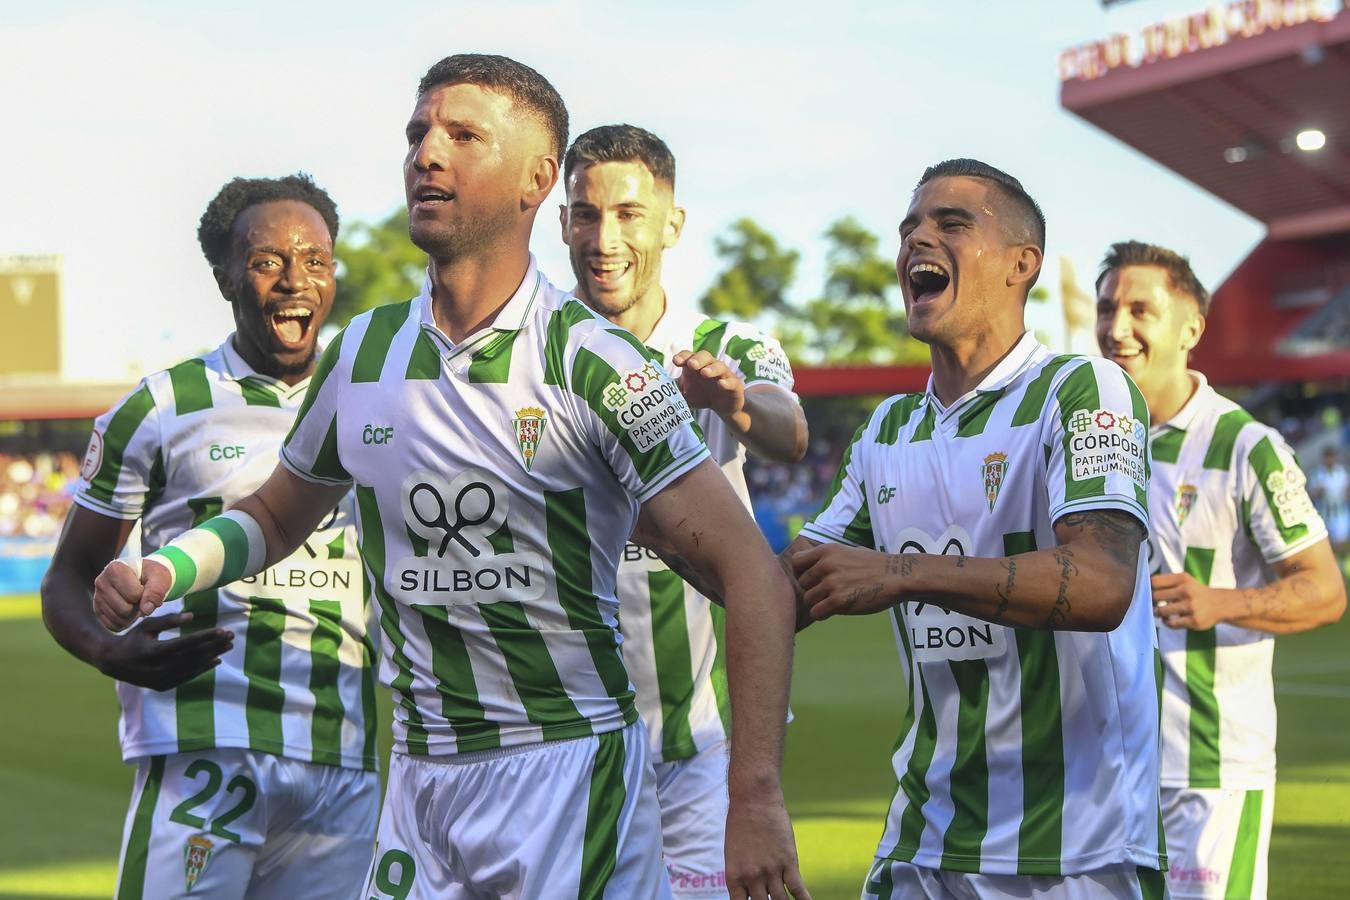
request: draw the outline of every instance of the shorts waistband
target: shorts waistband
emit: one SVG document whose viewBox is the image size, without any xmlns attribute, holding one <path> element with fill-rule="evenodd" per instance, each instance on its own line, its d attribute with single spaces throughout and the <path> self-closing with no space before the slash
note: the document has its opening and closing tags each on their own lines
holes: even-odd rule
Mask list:
<svg viewBox="0 0 1350 900">
<path fill-rule="evenodd" d="M 423 762 L 441 765 L 470 765 L 563 747 L 576 743 L 592 740 L 607 732 L 597 734 L 516 745 L 507 747 L 461 753 L 452 753 L 422 756 L 396 752 L 393 754 L 411 762 Z M 639 724 L 633 723 L 615 731 L 621 733 L 635 729 Z"/>
</svg>

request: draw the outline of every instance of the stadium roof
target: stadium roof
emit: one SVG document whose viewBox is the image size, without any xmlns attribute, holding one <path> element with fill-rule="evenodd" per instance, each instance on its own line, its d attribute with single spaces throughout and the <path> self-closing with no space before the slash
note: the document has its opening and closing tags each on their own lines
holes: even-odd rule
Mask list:
<svg viewBox="0 0 1350 900">
<path fill-rule="evenodd" d="M 135 388 L 135 383 L 115 382 L 71 382 L 46 379 L 10 379 L 0 379 L 0 421 L 96 418 Z"/>
<path fill-rule="evenodd" d="M 1350 229 L 1350 4 L 1327 2 L 1266 0 L 1261 3 L 1232 2 L 1143 29 L 1137 38 L 1122 34 L 1065 51 L 1060 60 L 1062 106 L 1267 225 L 1273 238 L 1297 238 Z M 1325 134 L 1325 147 L 1310 152 L 1297 148 L 1296 134 L 1312 128 Z"/>
</svg>

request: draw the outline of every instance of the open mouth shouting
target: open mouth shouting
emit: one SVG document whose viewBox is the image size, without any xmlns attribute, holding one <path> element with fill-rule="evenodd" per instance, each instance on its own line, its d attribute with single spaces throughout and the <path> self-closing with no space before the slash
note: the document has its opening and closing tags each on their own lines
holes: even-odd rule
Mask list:
<svg viewBox="0 0 1350 900">
<path fill-rule="evenodd" d="M 938 298 L 947 288 L 952 280 L 948 270 L 940 264 L 931 262 L 920 262 L 910 265 L 907 274 L 912 302 L 918 304 L 929 302 Z"/>
<path fill-rule="evenodd" d="M 288 350 L 303 350 L 309 342 L 314 319 L 312 309 L 300 305 L 271 310 L 268 319 L 274 339 Z"/>
</svg>

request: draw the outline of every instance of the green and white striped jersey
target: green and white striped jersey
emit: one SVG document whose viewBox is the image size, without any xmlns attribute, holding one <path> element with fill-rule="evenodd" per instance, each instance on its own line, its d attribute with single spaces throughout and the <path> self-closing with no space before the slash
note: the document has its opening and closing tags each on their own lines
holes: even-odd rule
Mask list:
<svg viewBox="0 0 1350 900">
<path fill-rule="evenodd" d="M 620 729 L 638 718 L 630 682 L 620 654 L 615 587 L 617 568 L 641 504 L 708 456 L 677 386 L 637 340 L 547 282 L 532 259 L 524 281 L 490 325 L 455 345 L 434 325 L 429 286 L 415 299 L 358 316 L 327 349 L 281 457 L 300 478 L 355 486 L 361 549 L 370 590 L 383 612 L 383 677 L 395 693 L 395 750 L 415 755 L 443 755 L 575 737 Z"/>
<path fill-rule="evenodd" d="M 1141 549 L 1133 599 L 1122 624 L 1110 634 L 1003 627 L 923 602 L 902 602 L 893 609 L 893 625 L 906 678 L 909 700 L 893 759 L 898 784 L 877 856 L 932 868 L 990 874 L 1074 874 L 1124 862 L 1158 869 L 1162 863 L 1158 795 L 1158 686 L 1146 553 Z M 1119 509 L 1147 523 L 1147 409 L 1136 387 L 1116 365 L 1100 359 L 1054 355 L 1027 334 L 976 388 L 944 409 L 931 392 L 894 396 L 881 404 L 847 450 L 825 508 L 800 532 L 807 537 L 894 553 L 921 552 L 996 557 L 1054 547 L 1053 523 L 1072 512 Z"/>
<path fill-rule="evenodd" d="M 1213 390 L 1199 372 L 1190 373 L 1199 387 L 1175 417 L 1152 430 L 1150 441 L 1153 461 L 1150 495 L 1153 570 L 1166 574 L 1184 572 L 1212 587 L 1229 589 L 1262 586 L 1275 578 L 1269 566 L 1326 539 L 1327 532 L 1306 491 L 1306 479 L 1287 444 L 1276 431 L 1255 421 L 1246 411 Z M 1205 631 L 1157 627 L 1164 666 L 1162 785 L 1169 787 L 1255 789 L 1271 786 L 1275 778 L 1276 715 L 1272 678 L 1274 635 L 1225 622 Z"/>
<path fill-rule="evenodd" d="M 668 569 L 653 552 L 631 543 L 625 546 L 619 572 L 620 627 L 624 638 L 623 653 L 636 691 L 639 710 L 648 727 L 654 762 L 683 760 L 726 738 L 729 714 L 724 655 L 721 643 L 723 611 Z M 794 379 L 786 356 L 777 341 L 746 324 L 710 319 L 694 311 L 667 309 L 645 342 L 674 378 L 680 373 L 671 360 L 681 350 L 705 350 L 720 359 L 749 385 L 770 384 L 791 392 Z M 703 408 L 694 414 L 713 459 L 718 462 L 740 500 L 750 509 L 750 499 L 743 472 L 745 449 L 715 412 Z"/>
<path fill-rule="evenodd" d="M 122 704 L 120 731 L 124 759 L 213 748 L 246 748 L 309 762 L 375 770 L 374 654 L 355 543 L 354 510 L 348 497 L 294 555 L 255 576 L 166 603 L 157 614 L 189 611 L 195 616 L 184 632 L 220 627 L 234 632 L 234 644 L 218 666 L 173 690 L 158 692 L 123 683 L 116 685 Z M 292 386 L 253 371 L 234 348 L 232 336 L 216 350 L 145 378 L 134 392 L 97 420 L 74 501 L 95 512 L 120 519 L 140 519 L 143 556 L 258 489 L 275 467 L 278 452 L 303 398 L 308 381 Z"/>
</svg>

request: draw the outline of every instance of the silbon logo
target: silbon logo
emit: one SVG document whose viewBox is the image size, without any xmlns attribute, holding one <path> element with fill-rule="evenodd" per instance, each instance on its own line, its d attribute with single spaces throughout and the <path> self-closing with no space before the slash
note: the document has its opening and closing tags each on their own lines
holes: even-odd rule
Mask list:
<svg viewBox="0 0 1350 900">
<path fill-rule="evenodd" d="M 404 522 L 411 533 L 426 540 L 426 555 L 412 555 L 399 560 L 391 570 L 396 583 L 391 592 L 404 603 L 452 606 L 506 601 L 527 602 L 541 598 L 546 587 L 543 561 L 538 553 L 508 549 L 513 542 L 504 526 L 508 518 L 510 491 L 496 475 L 480 469 L 468 469 L 447 482 L 440 474 L 427 470 L 418 470 L 405 479 L 401 493 Z"/>
</svg>

